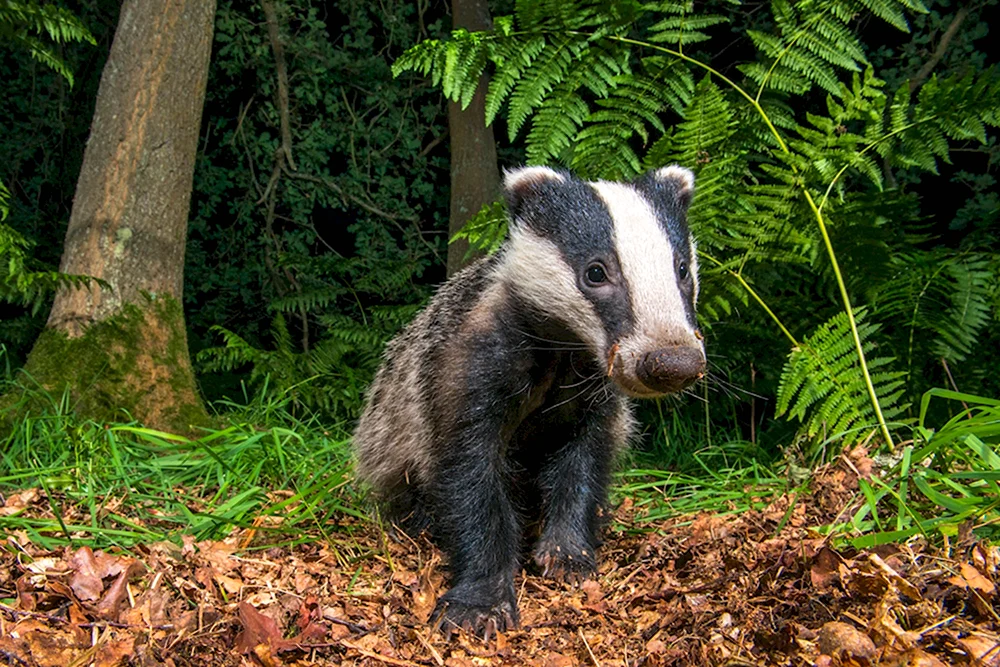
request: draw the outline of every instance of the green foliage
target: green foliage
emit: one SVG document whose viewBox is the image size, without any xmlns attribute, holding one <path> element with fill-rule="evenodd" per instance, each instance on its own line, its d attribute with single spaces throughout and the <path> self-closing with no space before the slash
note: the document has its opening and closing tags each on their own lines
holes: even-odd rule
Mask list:
<svg viewBox="0 0 1000 667">
<path fill-rule="evenodd" d="M 354 415 L 385 341 L 409 317 L 441 275 L 446 237 L 448 168 L 444 148 L 435 149 L 447 128 L 441 96 L 421 80 L 393 81 L 389 62 L 406 47 L 433 28 L 411 3 L 342 1 L 331 15 L 319 3 L 296 0 L 275 3 L 289 80 L 289 130 L 295 167 L 279 159 L 282 133 L 274 55 L 264 16 L 256 4 L 220 2 L 206 109 L 207 138 L 196 172 L 185 290 L 194 349 L 209 348 L 199 356 L 210 397 L 238 394 L 233 374 L 249 372 L 254 382 L 287 396 L 298 411 L 307 406 L 339 419 Z"/>
<path fill-rule="evenodd" d="M 876 424 L 874 409 L 869 399 L 856 355 L 846 314 L 839 313 L 815 331 L 791 352 L 782 374 L 777 396 L 776 413 L 803 421 L 803 433 L 810 437 L 818 436 L 838 440 L 851 430 L 860 433 L 852 439 L 863 439 Z M 859 310 L 855 315 L 874 384 L 886 419 L 894 419 L 905 408 L 896 403 L 904 393 L 902 373 L 891 371 L 893 358 L 870 356 L 876 347 L 872 339 L 879 329 L 877 325 L 865 322 L 865 310 Z"/>
<path fill-rule="evenodd" d="M 383 343 L 415 314 L 416 308 L 411 306 L 371 308 L 368 323 L 359 323 L 346 315 L 328 315 L 321 317 L 325 335 L 312 347 L 300 352 L 290 334 L 284 316 L 279 313 L 275 318 L 272 327 L 275 350 L 258 349 L 235 333 L 219 326 L 212 329 L 223 338 L 224 346 L 207 348 L 199 352 L 198 359 L 206 372 L 233 372 L 249 365 L 251 369 L 250 381 L 255 383 L 267 393 L 286 397 L 289 410 L 296 414 L 305 412 L 316 413 L 346 421 L 358 417 L 363 402 L 364 391 L 377 369 Z"/>
<path fill-rule="evenodd" d="M 23 305 L 36 314 L 45 303 L 48 296 L 61 286 L 74 287 L 85 287 L 94 280 L 87 276 L 66 274 L 37 267 L 30 253 L 33 244 L 9 226 L 0 223 L 0 301 Z M 103 281 L 96 281 L 101 284 L 106 285 Z"/>
<path fill-rule="evenodd" d="M 975 525 L 985 535 L 993 534 L 988 527 L 1000 518 L 1000 455 L 996 452 L 1000 444 L 1000 400 L 933 388 L 922 397 L 913 443 L 904 447 L 885 476 L 859 480 L 864 500 L 849 521 L 829 529 L 849 535 L 865 534 L 849 539 L 855 547 L 862 548 L 905 539 L 918 533 L 930 537 L 935 533 L 956 536 L 961 525 Z M 936 396 L 963 408 L 936 429 L 928 421 L 930 401 Z"/>
<path fill-rule="evenodd" d="M 822 335 L 842 306 L 841 281 L 854 304 L 865 307 L 877 356 L 896 360 L 873 371 L 902 374 L 903 386 L 879 397 L 889 411 L 913 404 L 926 388 L 947 383 L 974 394 L 1000 394 L 998 341 L 1000 225 L 996 191 L 998 72 L 980 43 L 989 28 L 984 13 L 992 1 L 974 4 L 939 61 L 929 62 L 958 13 L 949 3 L 887 0 L 807 2 L 521 0 L 486 33 L 445 32 L 449 22 L 440 5 L 282 0 L 275 2 L 289 79 L 288 127 L 294 166 L 285 160 L 274 56 L 264 17 L 256 3 L 220 2 L 187 252 L 185 304 L 193 350 L 203 350 L 200 383 L 210 397 L 242 395 L 242 379 L 287 402 L 298 415 L 311 407 L 343 420 L 355 413 L 382 346 L 442 279 L 449 183 L 445 96 L 467 105 L 482 73 L 490 76 L 487 115 L 511 146 L 500 145 L 503 163 L 559 163 L 589 178 L 628 178 L 644 170 L 676 162 L 696 171 L 697 191 L 689 219 L 699 241 L 702 295 L 699 310 L 712 364 L 706 406 L 691 401 L 664 415 L 648 411 L 654 434 L 666 422 L 705 425 L 683 436 L 698 440 L 724 432 L 772 449 L 788 443 L 790 424 L 772 418 L 788 350 Z M 2 265 L 39 273 L 36 292 L 0 324 L 0 340 L 23 353 L 44 321 L 47 267 L 57 262 L 90 119 L 78 110 L 91 108 L 120 3 L 101 0 L 78 11 L 103 48 L 61 43 L 56 52 L 79 77 L 75 87 L 22 50 L 0 49 L 0 76 L 8 93 L 0 99 L 0 179 L 11 191 Z M 493 205 L 459 234 L 492 251 L 507 232 L 501 208 Z M 804 434 L 829 401 L 860 408 L 860 392 L 827 378 L 828 393 L 801 413 Z M 838 260 L 839 277 L 828 259 L 827 236 Z M 25 34 L 49 38 L 21 21 Z"/>
<path fill-rule="evenodd" d="M 73 77 L 71 70 L 51 45 L 42 40 L 46 37 L 56 43 L 81 42 L 96 44 L 95 39 L 80 20 L 65 8 L 50 4 L 41 4 L 35 1 L 1 0 L 0 5 L 0 43 L 28 53 L 34 59 L 56 72 L 72 85 Z M 38 312 L 48 296 L 59 286 L 82 286 L 88 283 L 87 277 L 65 275 L 39 267 L 31 252 L 34 244 L 15 229 L 4 222 L 10 214 L 10 192 L 0 179 L 0 301 L 27 306 L 33 314 Z"/>
<path fill-rule="evenodd" d="M 914 70 L 888 87 L 870 62 L 871 49 L 855 26 L 860 12 L 899 30 L 926 25 L 924 4 L 907 0 L 807 3 L 772 0 L 769 11 L 752 17 L 739 3 L 562 3 L 558 10 L 547 3 L 521 0 L 510 17 L 498 17 L 495 30 L 479 33 L 453 32 L 449 39 L 423 41 L 395 62 L 394 72 L 423 72 L 451 99 L 462 100 L 484 71 L 493 77 L 486 103 L 490 121 L 504 110 L 511 140 L 526 126 L 525 144 L 530 163 L 560 162 L 591 178 L 629 178 L 644 169 L 677 162 L 696 171 L 698 189 L 689 215 L 702 259 L 702 324 L 712 345 L 731 336 L 734 316 L 762 322 L 744 308 L 750 293 L 796 347 L 783 374 L 776 410 L 802 421 L 804 435 L 811 438 L 845 432 L 859 440 L 876 415 L 875 392 L 880 412 L 899 417 L 927 383 L 923 366 L 942 360 L 953 364 L 983 353 L 981 338 L 997 314 L 996 243 L 981 234 L 960 250 L 926 247 L 931 238 L 913 200 L 899 186 L 940 172 L 958 146 L 993 146 L 1000 119 L 1000 75 L 995 67 L 944 68 L 939 75 Z M 749 61 L 715 64 L 701 47 L 713 40 L 724 23 L 738 25 L 756 53 Z M 849 303 L 852 292 L 875 321 L 855 327 L 845 315 L 837 318 L 835 302 Z M 854 364 L 876 330 L 885 352 L 861 370 Z M 726 375 L 755 363 L 751 353 L 727 349 Z M 964 211 L 989 211 L 989 197 L 983 196 Z M 474 236 L 494 244 L 498 233 L 481 230 Z M 801 345 L 789 329 L 813 331 Z M 734 67 L 746 77 L 741 81 L 722 75 Z M 778 392 L 777 369 L 770 369 L 770 389 Z M 873 374 L 871 392 L 863 376 Z"/>
<path fill-rule="evenodd" d="M 502 201 L 497 201 L 486 205 L 461 228 L 454 236 L 452 241 L 463 238 L 469 242 L 470 249 L 475 248 L 489 254 L 496 252 L 506 237 L 508 224 L 506 207 Z"/>
<path fill-rule="evenodd" d="M 68 42 L 87 42 L 93 45 L 96 41 L 87 28 L 75 15 L 65 8 L 49 3 L 40 3 L 34 0 L 3 0 L 0 4 L 0 44 L 7 44 L 17 49 L 22 49 L 28 52 L 32 58 L 59 73 L 72 85 L 74 80 L 72 72 L 54 48 L 42 40 L 43 35 L 57 44 L 64 44 Z"/>
<path fill-rule="evenodd" d="M 0 490 L 42 488 L 48 496 L 56 517 L 49 519 L 8 514 L 0 518 L 0 532 L 24 531 L 34 543 L 50 549 L 64 544 L 125 547 L 193 534 L 198 539 L 222 539 L 235 527 L 256 527 L 265 544 L 328 538 L 335 525 L 329 516 L 349 514 L 363 521 L 369 517 L 349 487 L 350 456 L 348 433 L 311 416 L 292 418 L 285 397 L 269 392 L 249 397 L 245 405 L 226 404 L 222 427 L 191 438 L 147 429 L 133 423 L 101 423 L 75 418 L 67 395 L 48 395 L 29 385 L 16 387 L 23 400 L 47 407 L 25 411 L 12 404 L 0 416 L 7 426 L 0 442 Z M 268 492 L 273 488 L 293 491 L 278 498 Z M 22 415 L 9 424 L 10 414 Z M 3 394 L 12 387 L 2 384 Z M 270 517 L 263 526 L 261 517 Z"/>
</svg>

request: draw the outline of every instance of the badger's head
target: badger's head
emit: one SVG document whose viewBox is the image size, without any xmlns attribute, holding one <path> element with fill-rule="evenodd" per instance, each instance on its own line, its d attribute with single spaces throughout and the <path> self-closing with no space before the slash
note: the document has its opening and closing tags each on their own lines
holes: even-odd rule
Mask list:
<svg viewBox="0 0 1000 667">
<path fill-rule="evenodd" d="M 652 171 L 630 183 L 580 181 L 569 174 L 543 167 L 529 167 L 507 172 L 504 186 L 511 220 L 510 239 L 498 268 L 499 275 L 522 300 L 570 330 L 591 349 L 612 379 L 631 397 L 649 398 L 679 391 L 701 377 L 705 369 L 704 345 L 694 317 L 699 284 L 696 255 L 685 217 L 693 193 L 694 177 L 689 170 L 674 165 Z"/>
</svg>

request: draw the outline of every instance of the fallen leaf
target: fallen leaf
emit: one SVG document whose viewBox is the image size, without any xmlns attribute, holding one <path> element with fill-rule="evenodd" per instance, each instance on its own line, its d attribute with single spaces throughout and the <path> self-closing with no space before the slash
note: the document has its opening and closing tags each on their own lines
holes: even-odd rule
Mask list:
<svg viewBox="0 0 1000 667">
<path fill-rule="evenodd" d="M 263 660 L 257 648 L 261 646 L 267 647 L 266 655 L 273 661 L 273 657 L 282 642 L 282 636 L 275 620 L 258 612 L 253 606 L 246 602 L 241 602 L 238 607 L 238 616 L 243 629 L 236 637 L 234 648 L 241 654 L 245 655 L 253 653 Z"/>
<path fill-rule="evenodd" d="M 30 488 L 7 496 L 6 501 L 0 509 L 0 516 L 10 517 L 22 512 L 39 496 L 39 490 L 36 488 Z"/>
<path fill-rule="evenodd" d="M 961 576 L 970 587 L 975 589 L 980 593 L 986 596 L 992 596 L 996 590 L 994 583 L 988 579 L 975 567 L 968 563 L 961 563 L 960 568 L 961 572 Z"/>
<path fill-rule="evenodd" d="M 827 547 L 823 547 L 816 555 L 813 560 L 810 570 L 810 578 L 814 587 L 821 592 L 825 592 L 839 582 L 839 571 L 842 561 L 839 555 Z"/>
<path fill-rule="evenodd" d="M 986 636 L 982 634 L 971 634 L 958 639 L 958 642 L 976 662 L 984 667 L 996 667 L 1000 666 L 1000 642 L 996 636 Z"/>
</svg>

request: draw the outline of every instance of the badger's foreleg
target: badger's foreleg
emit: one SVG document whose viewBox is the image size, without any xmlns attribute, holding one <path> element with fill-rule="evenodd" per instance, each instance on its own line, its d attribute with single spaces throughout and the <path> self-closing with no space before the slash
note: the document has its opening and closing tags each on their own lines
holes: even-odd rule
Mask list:
<svg viewBox="0 0 1000 667">
<path fill-rule="evenodd" d="M 498 631 L 515 628 L 518 623 L 514 577 L 518 569 L 522 530 L 512 491 L 504 433 L 510 430 L 505 424 L 515 417 L 518 380 L 500 354 L 477 368 L 476 376 L 468 380 L 467 402 L 454 431 L 442 450 L 431 492 L 434 498 L 435 529 L 449 558 L 453 578 L 452 587 L 438 602 L 434 617 L 446 636 L 458 626 L 486 638 Z"/>
<path fill-rule="evenodd" d="M 542 533 L 533 551 L 534 559 L 546 576 L 577 583 L 596 570 L 596 551 L 600 543 L 601 520 L 599 513 L 607 498 L 612 460 L 620 438 L 616 428 L 621 420 L 620 410 L 625 409 L 620 401 L 611 399 L 587 413 L 586 421 L 576 437 L 557 450 L 547 461 L 540 472 L 539 485 L 542 493 L 543 521 Z"/>
</svg>

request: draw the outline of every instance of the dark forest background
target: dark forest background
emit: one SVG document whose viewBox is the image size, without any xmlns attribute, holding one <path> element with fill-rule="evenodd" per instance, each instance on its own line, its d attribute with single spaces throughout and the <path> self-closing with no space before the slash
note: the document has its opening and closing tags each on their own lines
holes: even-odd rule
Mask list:
<svg viewBox="0 0 1000 667">
<path fill-rule="evenodd" d="M 386 340 L 408 321 L 446 275 L 450 152 L 447 102 L 428 77 L 410 71 L 394 78 L 391 65 L 417 41 L 448 36 L 451 26 L 450 6 L 440 1 L 289 0 L 275 3 L 281 19 L 289 78 L 290 120 L 296 166 L 293 173 L 274 168 L 282 137 L 274 60 L 262 11 L 257 3 L 220 1 L 195 175 L 185 267 L 184 310 L 199 384 L 206 399 L 245 401 L 263 391 L 288 396 L 291 411 L 318 411 L 331 424 L 351 425 Z M 933 386 L 988 396 L 1000 396 L 1000 289 L 1000 200 L 996 183 L 998 150 L 995 127 L 982 141 L 955 141 L 927 167 L 886 167 L 889 195 L 851 200 L 863 221 L 832 228 L 832 236 L 853 295 L 879 319 L 878 352 L 893 358 L 906 383 L 894 398 L 898 422 L 915 419 L 920 394 Z M 31 241 L 33 260 L 43 266 L 57 267 L 100 79 L 118 19 L 116 1 L 65 2 L 92 32 L 97 44 L 64 44 L 57 48 L 75 78 L 74 85 L 21 50 L 0 48 L 0 179 L 10 191 L 8 224 Z M 647 446 L 666 465 L 695 443 L 741 442 L 758 456 L 776 456 L 800 431 L 796 420 L 774 419 L 779 382 L 789 353 L 788 342 L 753 300 L 731 296 L 705 303 L 712 378 L 694 396 L 646 406 Z M 864 48 L 864 57 L 890 92 L 921 76 L 929 62 L 937 79 L 982 73 L 996 62 L 996 0 L 964 3 L 931 0 L 926 13 L 911 12 L 908 33 L 861 13 L 851 25 Z M 762 258 L 754 265 L 753 286 L 785 323 L 804 335 L 829 322 L 842 308 L 819 246 L 802 240 L 796 263 Z M 776 31 L 771 3 L 719 1 L 705 5 L 729 20 L 704 28 L 710 38 L 687 51 L 735 80 L 758 52 L 750 33 Z M 20 367 L 45 323 L 47 304 L 0 305 L 0 337 L 9 371 Z M 779 99 L 791 118 L 827 113 L 828 90 L 807 87 Z M 523 164 L 528 158 L 523 134 L 508 138 L 506 111 L 495 122 L 500 167 Z M 943 323 L 965 293 L 983 309 L 982 317 L 955 334 Z M 685 120 L 684 110 L 660 114 L 667 128 Z M 513 12 L 512 2 L 490 4 L 494 17 Z M 939 46 L 960 12 L 962 25 Z"/>
</svg>

